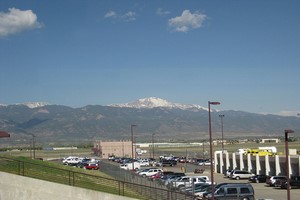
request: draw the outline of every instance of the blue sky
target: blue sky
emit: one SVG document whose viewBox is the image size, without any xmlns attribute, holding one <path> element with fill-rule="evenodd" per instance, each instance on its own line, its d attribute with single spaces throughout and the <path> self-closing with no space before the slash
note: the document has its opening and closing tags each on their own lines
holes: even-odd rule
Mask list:
<svg viewBox="0 0 300 200">
<path fill-rule="evenodd" d="M 192 0 L 188 1 L 168 0 L 164 1 L 128 0 L 104 1 L 100 0 L 26 1 L 2 0 L 0 4 L 0 104 L 9 104 L 40 101 L 76 107 L 88 105 L 106 105 L 114 103 L 125 103 L 148 97 L 159 97 L 175 103 L 192 103 L 207 107 L 207 101 L 221 101 L 220 110 L 241 110 L 250 112 L 280 114 L 296 116 L 300 111 L 300 11 L 300 0 L 254 0 L 248 1 L 226 0 Z"/>
</svg>

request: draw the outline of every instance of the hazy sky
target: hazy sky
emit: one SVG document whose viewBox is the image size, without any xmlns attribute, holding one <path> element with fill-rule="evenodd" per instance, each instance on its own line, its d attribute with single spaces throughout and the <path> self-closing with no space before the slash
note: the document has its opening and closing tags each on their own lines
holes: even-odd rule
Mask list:
<svg viewBox="0 0 300 200">
<path fill-rule="evenodd" d="M 207 101 L 221 101 L 220 110 L 240 110 L 258 113 L 289 114 L 295 116 L 300 110 L 300 0 L 218 0 L 192 0 L 188 1 L 168 0 L 162 1 L 150 0 L 105 0 L 62 0 L 58 1 L 48 0 L 25 1 L 1 0 L 0 8 L 0 104 L 9 104 L 40 101 L 77 107 L 93 104 L 102 105 L 131 102 L 140 98 L 157 97 L 176 103 L 192 103 L 207 107 Z"/>
</svg>

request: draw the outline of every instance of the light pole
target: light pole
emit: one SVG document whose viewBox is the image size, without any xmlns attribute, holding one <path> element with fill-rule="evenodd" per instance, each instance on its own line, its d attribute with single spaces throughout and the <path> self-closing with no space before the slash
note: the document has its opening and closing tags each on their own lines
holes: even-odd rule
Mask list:
<svg viewBox="0 0 300 200">
<path fill-rule="evenodd" d="M 226 116 L 223 114 L 218 116 L 221 118 L 221 126 L 222 140 L 222 155 L 224 152 L 224 139 L 223 126 L 223 118 Z"/>
<path fill-rule="evenodd" d="M 32 136 L 33 137 L 32 140 L 33 154 L 33 158 L 35 161 L 35 137 L 36 137 L 33 133 Z"/>
<path fill-rule="evenodd" d="M 154 161 L 154 137 L 155 133 L 152 133 L 152 157 Z"/>
<path fill-rule="evenodd" d="M 214 200 L 214 182 L 213 165 L 213 160 L 212 143 L 212 139 L 211 122 L 211 111 L 210 106 L 213 105 L 218 105 L 221 103 L 219 102 L 214 102 L 208 101 L 208 105 L 209 121 L 209 134 L 210 150 L 210 160 L 211 164 L 210 162 L 211 179 L 212 184 L 211 187 L 212 200 Z"/>
<path fill-rule="evenodd" d="M 205 145 L 204 147 L 205 140 L 203 140 L 203 162 L 205 157 L 205 151 L 204 153 L 205 149 Z"/>
<path fill-rule="evenodd" d="M 133 131 L 133 127 L 136 127 L 138 125 L 133 125 L 132 123 L 131 128 L 131 135 L 132 149 L 132 153 L 133 165 L 133 169 L 132 170 L 136 169 L 134 168 L 134 164 L 135 160 L 134 162 L 135 157 L 134 148 L 134 142 Z"/>
<path fill-rule="evenodd" d="M 290 165 L 288 157 L 289 154 L 288 149 L 288 134 L 290 133 L 294 133 L 294 131 L 289 129 L 288 129 L 284 131 L 285 133 L 285 146 L 286 162 L 286 174 L 287 178 L 286 176 L 287 180 L 287 200 L 290 200 L 290 180 L 289 167 Z"/>
</svg>

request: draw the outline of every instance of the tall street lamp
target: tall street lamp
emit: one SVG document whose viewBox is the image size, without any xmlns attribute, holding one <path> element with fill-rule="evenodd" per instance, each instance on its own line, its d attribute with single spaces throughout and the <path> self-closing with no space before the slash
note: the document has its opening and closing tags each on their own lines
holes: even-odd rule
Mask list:
<svg viewBox="0 0 300 200">
<path fill-rule="evenodd" d="M 136 169 L 134 168 L 134 164 L 135 160 L 134 162 L 135 157 L 134 148 L 134 142 L 133 131 L 133 127 L 136 127 L 138 125 L 133 125 L 132 123 L 131 128 L 131 135 L 132 149 L 132 153 L 133 165 L 133 169 L 132 170 Z"/>
<path fill-rule="evenodd" d="M 211 164 L 210 162 L 211 179 L 212 184 L 211 187 L 212 200 L 214 200 L 214 182 L 213 165 L 213 160 L 212 143 L 212 139 L 211 122 L 211 111 L 210 106 L 213 105 L 218 105 L 221 103 L 219 102 L 214 102 L 208 101 L 208 105 L 209 119 L 209 134 L 210 150 L 210 160 Z"/>
<path fill-rule="evenodd" d="M 33 133 L 32 135 L 32 142 L 33 154 L 33 158 L 35 161 L 35 137 L 36 137 Z"/>
<path fill-rule="evenodd" d="M 289 129 L 288 129 L 284 131 L 285 133 L 285 145 L 286 161 L 286 174 L 287 178 L 286 176 L 287 180 L 287 200 L 290 200 L 290 180 L 289 167 L 290 165 L 288 157 L 289 154 L 288 149 L 288 134 L 290 133 L 294 133 L 294 131 Z"/>
<path fill-rule="evenodd" d="M 218 116 L 221 118 L 221 126 L 222 140 L 222 155 L 224 152 L 224 139 L 223 126 L 223 118 L 226 116 L 223 114 Z"/>
<path fill-rule="evenodd" d="M 152 133 L 152 157 L 154 160 L 154 137 L 155 133 Z"/>
</svg>

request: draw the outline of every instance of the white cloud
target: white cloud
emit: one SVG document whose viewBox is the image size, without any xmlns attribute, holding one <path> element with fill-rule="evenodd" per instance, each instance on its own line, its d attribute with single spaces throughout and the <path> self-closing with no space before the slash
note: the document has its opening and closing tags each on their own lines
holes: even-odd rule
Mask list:
<svg viewBox="0 0 300 200">
<path fill-rule="evenodd" d="M 117 17 L 117 13 L 114 11 L 110 11 L 106 13 L 104 17 L 107 18 L 116 18 Z"/>
<path fill-rule="evenodd" d="M 201 27 L 203 23 L 206 18 L 206 15 L 198 12 L 192 13 L 188 10 L 184 10 L 181 16 L 179 16 L 169 19 L 169 25 L 173 31 L 182 32 L 187 32 L 192 29 L 196 29 Z"/>
<path fill-rule="evenodd" d="M 106 13 L 104 17 L 107 18 L 111 18 L 123 20 L 128 21 L 132 21 L 136 20 L 136 13 L 131 11 L 126 12 L 128 13 L 122 14 L 118 14 L 118 13 L 114 11 L 110 11 Z"/>
<path fill-rule="evenodd" d="M 0 36 L 5 36 L 13 34 L 27 30 L 41 27 L 41 25 L 37 20 L 37 15 L 30 10 L 24 10 L 24 11 L 14 8 L 9 8 L 7 13 L 1 12 L 0 13 Z"/>
<path fill-rule="evenodd" d="M 128 12 L 121 17 L 127 21 L 132 21 L 136 20 L 136 13 L 131 11 Z"/>
<path fill-rule="evenodd" d="M 162 8 L 158 8 L 156 12 L 156 14 L 160 16 L 167 15 L 171 13 L 170 11 L 164 10 Z"/>
</svg>

